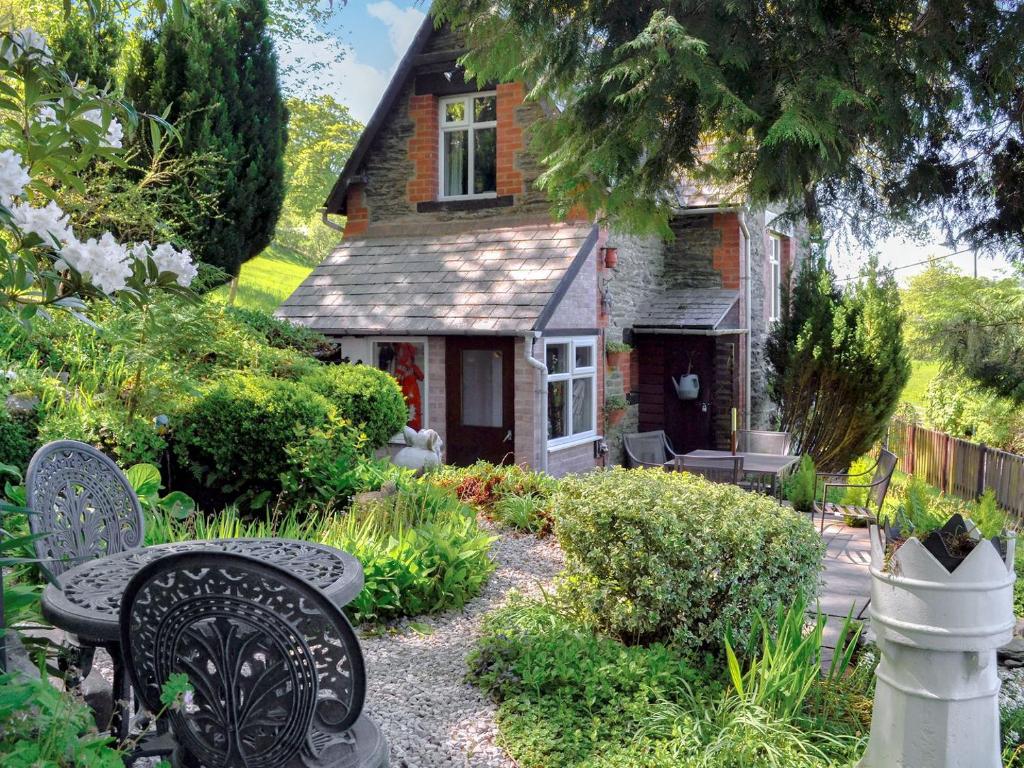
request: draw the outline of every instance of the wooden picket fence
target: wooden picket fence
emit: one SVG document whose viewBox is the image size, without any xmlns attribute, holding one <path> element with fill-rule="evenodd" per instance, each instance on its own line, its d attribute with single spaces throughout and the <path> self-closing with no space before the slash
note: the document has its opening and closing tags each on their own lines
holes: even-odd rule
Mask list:
<svg viewBox="0 0 1024 768">
<path fill-rule="evenodd" d="M 954 437 L 948 434 L 896 419 L 890 422 L 887 441 L 889 449 L 900 457 L 899 470 L 915 476 L 951 495 L 967 500 L 976 500 L 986 489 L 992 488 L 1000 506 L 1019 516 L 1024 517 L 1024 457 Z"/>
</svg>

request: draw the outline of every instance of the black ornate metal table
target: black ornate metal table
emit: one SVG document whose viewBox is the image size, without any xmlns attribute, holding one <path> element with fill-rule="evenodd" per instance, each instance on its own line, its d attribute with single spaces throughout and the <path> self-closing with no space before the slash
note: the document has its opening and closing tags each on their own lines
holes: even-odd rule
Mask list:
<svg viewBox="0 0 1024 768">
<path fill-rule="evenodd" d="M 79 636 L 107 649 L 114 663 L 114 715 L 110 732 L 123 744 L 128 735 L 129 719 L 127 711 L 130 689 L 120 649 L 120 609 L 125 590 L 130 580 L 145 566 L 169 554 L 192 552 L 225 552 L 245 555 L 279 566 L 312 585 L 339 609 L 357 596 L 363 586 L 363 572 L 360 562 L 350 554 L 326 545 L 286 539 L 260 538 L 240 538 L 181 542 L 129 550 L 87 561 L 64 572 L 44 590 L 41 605 L 43 615 L 55 626 Z M 353 767 L 387 765 L 386 747 L 378 730 L 366 717 L 360 717 L 351 732 L 356 748 Z"/>
<path fill-rule="evenodd" d="M 41 607 L 44 617 L 57 627 L 103 644 L 117 643 L 119 636 L 119 613 L 123 592 L 129 581 L 143 566 L 167 554 L 205 550 L 243 554 L 280 566 L 309 582 L 323 593 L 338 607 L 343 607 L 359 593 L 364 585 L 361 564 L 350 554 L 326 545 L 286 539 L 262 538 L 240 538 L 181 542 L 130 550 L 88 561 L 65 572 L 57 579 L 58 585 L 50 584 L 44 590 Z"/>
</svg>

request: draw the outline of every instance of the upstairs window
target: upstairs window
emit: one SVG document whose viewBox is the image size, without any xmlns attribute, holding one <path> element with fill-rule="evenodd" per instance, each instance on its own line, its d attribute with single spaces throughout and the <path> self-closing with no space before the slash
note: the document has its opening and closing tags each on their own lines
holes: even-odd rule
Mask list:
<svg viewBox="0 0 1024 768">
<path fill-rule="evenodd" d="M 440 195 L 441 199 L 494 195 L 496 191 L 496 93 L 487 92 L 440 99 L 440 156 L 441 160 Z"/>
<path fill-rule="evenodd" d="M 782 252 L 782 237 L 772 234 L 769 240 L 769 262 L 770 274 L 769 295 L 769 320 L 774 321 L 779 319 L 781 312 L 782 290 L 781 256 Z"/>
</svg>

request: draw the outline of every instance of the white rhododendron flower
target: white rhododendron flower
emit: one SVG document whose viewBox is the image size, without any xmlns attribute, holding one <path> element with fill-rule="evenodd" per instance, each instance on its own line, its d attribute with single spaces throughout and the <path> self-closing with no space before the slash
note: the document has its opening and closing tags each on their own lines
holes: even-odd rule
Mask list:
<svg viewBox="0 0 1024 768">
<path fill-rule="evenodd" d="M 27 171 L 21 164 L 21 156 L 9 149 L 0 153 L 0 203 L 9 204 L 10 198 L 21 195 L 31 179 Z"/>
<path fill-rule="evenodd" d="M 122 148 L 123 129 L 119 121 L 115 118 L 111 118 L 107 128 L 107 132 L 101 141 L 102 145 L 114 148 Z M 82 114 L 82 118 L 102 128 L 103 127 L 103 112 L 99 109 L 93 109 L 87 111 Z"/>
<path fill-rule="evenodd" d="M 134 246 L 131 250 L 134 257 L 141 261 L 145 261 L 147 257 L 151 257 L 160 272 L 171 272 L 177 276 L 177 283 L 184 287 L 188 287 L 196 276 L 198 271 L 191 257 L 191 252 L 187 249 L 178 250 L 170 243 L 161 243 L 154 248 L 148 241 L 142 241 Z"/>
<path fill-rule="evenodd" d="M 5 50 L 3 57 L 9 64 L 19 57 L 28 54 L 47 66 L 53 63 L 51 52 L 44 37 L 32 28 L 26 28 L 19 30 L 13 30 L 8 33 L 13 45 Z"/>
<path fill-rule="evenodd" d="M 56 125 L 58 122 L 56 112 L 54 108 L 49 106 L 42 106 L 39 110 L 33 121 L 39 125 Z"/>
<path fill-rule="evenodd" d="M 106 146 L 119 149 L 122 148 L 123 129 L 120 123 L 116 118 L 112 118 L 108 127 L 104 142 Z"/>
<path fill-rule="evenodd" d="M 98 241 L 92 237 L 84 243 L 76 240 L 69 242 L 61 251 L 61 259 L 56 266 L 61 267 L 61 262 L 73 268 L 98 288 L 108 294 L 123 289 L 132 273 L 132 268 L 127 249 L 116 241 L 112 234 L 107 232 Z"/>
<path fill-rule="evenodd" d="M 164 242 L 158 245 L 153 251 L 153 258 L 161 272 L 170 272 L 176 274 L 178 284 L 184 287 L 188 287 L 196 276 L 198 271 L 191 258 L 191 252 L 187 249 L 177 250 L 169 243 Z"/>
<path fill-rule="evenodd" d="M 45 207 L 37 208 L 31 206 L 27 203 L 20 203 L 12 206 L 11 211 L 13 221 L 23 234 L 35 233 L 48 245 L 54 245 L 55 240 L 59 243 L 71 241 L 74 237 L 68 220 L 68 216 L 55 202 L 51 201 Z"/>
</svg>

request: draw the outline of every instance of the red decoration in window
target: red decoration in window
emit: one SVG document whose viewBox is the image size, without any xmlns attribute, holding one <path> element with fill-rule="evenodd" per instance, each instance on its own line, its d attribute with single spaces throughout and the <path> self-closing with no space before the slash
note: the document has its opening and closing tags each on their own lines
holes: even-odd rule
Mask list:
<svg viewBox="0 0 1024 768">
<path fill-rule="evenodd" d="M 407 425 L 417 430 L 422 429 L 422 420 L 423 408 L 421 387 L 419 383 L 425 379 L 422 369 L 416 364 L 416 348 L 413 344 L 405 343 L 396 344 L 397 354 L 395 365 L 395 377 L 410 409 L 410 418 Z"/>
</svg>

